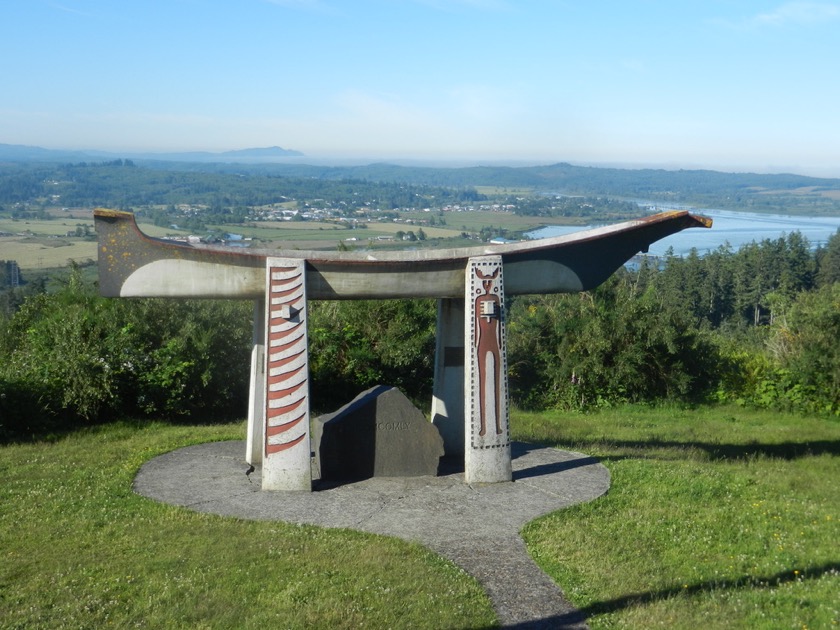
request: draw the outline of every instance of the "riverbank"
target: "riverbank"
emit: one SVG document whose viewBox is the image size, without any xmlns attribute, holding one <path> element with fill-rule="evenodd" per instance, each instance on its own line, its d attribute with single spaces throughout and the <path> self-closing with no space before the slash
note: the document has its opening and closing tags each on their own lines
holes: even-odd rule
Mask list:
<svg viewBox="0 0 840 630">
<path fill-rule="evenodd" d="M 727 244 L 735 250 L 754 241 L 759 242 L 766 239 L 776 239 L 797 231 L 807 238 L 812 248 L 824 245 L 833 234 L 840 230 L 840 217 L 774 215 L 723 210 L 701 210 L 691 209 L 692 213 L 710 217 L 714 222 L 711 230 L 685 230 L 656 242 L 650 247 L 649 254 L 656 256 L 664 256 L 671 248 L 676 256 L 687 255 L 693 248 L 702 255 Z M 593 227 L 565 226 L 548 226 L 526 233 L 527 237 L 535 239 L 548 238 L 571 233 Z M 658 212 L 667 209 L 659 207 Z"/>
</svg>

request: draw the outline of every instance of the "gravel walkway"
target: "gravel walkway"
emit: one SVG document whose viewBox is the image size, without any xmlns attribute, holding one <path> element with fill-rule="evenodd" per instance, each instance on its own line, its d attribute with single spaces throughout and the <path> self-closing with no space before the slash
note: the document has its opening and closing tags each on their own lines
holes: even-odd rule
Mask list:
<svg viewBox="0 0 840 630">
<path fill-rule="evenodd" d="M 134 490 L 144 496 L 197 511 L 256 520 L 276 520 L 366 531 L 418 542 L 455 562 L 478 579 L 490 597 L 503 628 L 587 628 L 582 616 L 566 601 L 557 585 L 532 562 L 518 533 L 526 523 L 543 514 L 597 498 L 607 491 L 611 482 L 607 468 L 583 454 L 517 443 L 513 445 L 514 483 L 465 485 L 462 472 L 432 477 L 396 478 L 376 478 L 308 493 L 260 492 L 260 467 L 247 479 L 244 441 L 209 443 L 180 449 L 151 460 L 142 467 L 135 480 Z"/>
</svg>

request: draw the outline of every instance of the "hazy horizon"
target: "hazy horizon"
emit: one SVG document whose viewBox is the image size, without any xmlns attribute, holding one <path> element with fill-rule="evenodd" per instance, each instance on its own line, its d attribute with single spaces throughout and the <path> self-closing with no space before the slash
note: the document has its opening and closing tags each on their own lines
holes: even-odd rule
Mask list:
<svg viewBox="0 0 840 630">
<path fill-rule="evenodd" d="M 685 162 L 589 162 L 566 159 L 545 160 L 520 158 L 516 159 L 476 157 L 455 157 L 443 155 L 438 157 L 416 157 L 353 155 L 332 155 L 327 153 L 319 155 L 302 155 L 268 159 L 266 163 L 296 163 L 323 166 L 359 166 L 382 163 L 406 166 L 431 167 L 505 166 L 512 167 L 545 166 L 561 163 L 567 163 L 573 166 L 635 170 L 652 169 L 672 171 L 681 170 L 709 170 L 726 173 L 792 174 L 818 178 L 840 179 L 840 169 L 804 169 L 793 166 L 786 167 L 770 166 L 765 167 L 719 164 L 713 165 Z M 54 147 L 39 145 L 20 145 L 58 151 L 108 154 L 108 159 L 127 158 L 143 154 L 152 155 L 199 153 L 220 154 L 230 151 L 265 148 L 261 147 L 235 147 L 219 150 L 192 149 L 178 150 L 158 150 L 104 149 L 92 147 Z M 292 147 L 280 147 L 289 150 L 296 150 Z"/>
</svg>

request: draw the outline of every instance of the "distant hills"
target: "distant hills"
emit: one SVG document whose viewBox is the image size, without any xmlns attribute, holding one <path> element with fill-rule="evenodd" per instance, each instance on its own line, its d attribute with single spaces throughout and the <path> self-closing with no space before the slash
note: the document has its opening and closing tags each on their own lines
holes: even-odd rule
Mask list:
<svg viewBox="0 0 840 630">
<path fill-rule="evenodd" d="M 22 162 L 31 161 L 80 161 L 126 159 L 153 161 L 216 163 L 232 162 L 251 163 L 273 162 L 292 157 L 303 157 L 304 153 L 275 146 L 262 148 L 251 148 L 221 152 L 111 152 L 91 150 L 53 150 L 35 146 L 4 144 L 0 143 L 0 161 Z"/>
<path fill-rule="evenodd" d="M 124 202 L 128 191 L 147 191 L 160 172 L 177 173 L 177 178 L 167 176 L 173 195 L 181 185 L 192 191 L 213 189 L 221 194 L 246 182 L 251 191 L 262 186 L 288 188 L 295 182 L 280 183 L 279 178 L 309 183 L 319 180 L 345 183 L 347 194 L 368 182 L 474 191 L 477 195 L 486 193 L 517 195 L 520 191 L 569 196 L 600 196 L 651 203 L 664 207 L 695 207 L 816 216 L 840 216 L 840 179 L 788 174 L 731 173 L 708 170 L 684 170 L 609 168 L 558 163 L 536 166 L 481 166 L 443 167 L 381 163 L 331 165 L 307 158 L 300 152 L 277 147 L 253 148 L 221 152 L 148 153 L 115 153 L 99 151 L 58 151 L 31 146 L 0 144 L 0 199 L 6 190 L 10 200 L 22 190 L 36 185 L 47 175 L 33 170 L 53 169 L 52 180 L 78 182 L 86 177 L 104 179 L 106 183 L 90 184 L 91 190 L 119 180 L 121 198 Z M 132 165 L 115 180 L 112 168 Z"/>
</svg>

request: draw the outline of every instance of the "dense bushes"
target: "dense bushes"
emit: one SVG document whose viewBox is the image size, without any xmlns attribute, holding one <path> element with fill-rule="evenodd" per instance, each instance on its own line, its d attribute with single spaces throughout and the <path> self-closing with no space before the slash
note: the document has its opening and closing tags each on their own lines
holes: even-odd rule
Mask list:
<svg viewBox="0 0 840 630">
<path fill-rule="evenodd" d="M 312 406 L 318 410 L 332 410 L 349 401 L 363 390 L 378 384 L 385 384 L 397 387 L 422 407 L 428 406 L 431 398 L 434 361 L 436 304 L 433 300 L 387 300 L 383 301 L 317 302 L 310 305 L 309 321 L 310 355 L 310 370 L 312 377 Z"/>
<path fill-rule="evenodd" d="M 514 402 L 528 408 L 558 407 L 576 409 L 626 402 L 666 400 L 698 400 L 707 396 L 717 365 L 717 358 L 705 336 L 688 322 L 683 311 L 663 307 L 652 290 L 638 294 L 638 286 L 631 282 L 626 273 L 620 273 L 592 293 L 519 298 L 513 301 L 508 330 L 509 371 Z"/>
<path fill-rule="evenodd" d="M 735 253 L 723 248 L 704 257 L 669 258 L 661 268 L 644 265 L 637 273 L 621 270 L 595 291 L 572 295 L 518 296 L 508 300 L 508 359 L 512 402 L 523 407 L 581 409 L 630 402 L 719 400 L 758 406 L 840 415 L 840 234 L 814 253 L 799 235 L 752 245 Z M 104 300 L 76 269 L 58 292 L 32 292 L 23 299 L 7 299 L 0 315 L 0 437 L 44 431 L 74 423 L 102 421 L 114 417 L 243 417 L 246 411 L 251 340 L 252 304 L 232 301 Z M 431 398 L 436 308 L 433 299 L 311 303 L 309 314 L 312 407 L 317 411 L 332 410 L 377 383 L 395 385 L 424 407 Z"/>
<path fill-rule="evenodd" d="M 594 292 L 577 295 L 517 298 L 512 301 L 508 330 L 511 389 L 514 402 L 527 407 L 551 406 L 576 409 L 626 402 L 669 400 L 687 401 L 709 399 L 765 407 L 840 415 L 840 231 L 814 252 L 807 240 L 795 232 L 785 237 L 753 243 L 735 252 L 725 246 L 704 256 L 670 257 L 659 266 L 645 264 L 634 274 L 621 270 Z"/>
<path fill-rule="evenodd" d="M 82 423 L 101 422 L 116 417 L 243 417 L 246 412 L 253 314 L 251 302 L 149 299 L 135 300 L 98 298 L 93 285 L 84 283 L 76 269 L 59 291 L 28 296 L 12 317 L 0 323 L 0 437 L 37 433 Z M 347 402 L 364 389 L 383 382 L 398 387 L 415 400 L 427 404 L 431 396 L 436 306 L 432 300 L 333 303 L 323 302 L 310 304 L 310 364 L 314 410 L 331 410 Z"/>
<path fill-rule="evenodd" d="M 751 386 L 733 394 L 738 400 L 759 406 L 840 415 L 840 283 L 834 283 L 809 292 L 799 294 L 790 307 L 766 332 L 765 352 L 744 363 L 743 370 Z"/>
<path fill-rule="evenodd" d="M 649 281 L 665 304 L 682 305 L 689 313 L 694 326 L 705 332 L 713 343 L 720 361 L 713 398 L 763 407 L 840 415 L 840 283 L 840 234 L 839 230 L 824 246 L 812 251 L 806 239 L 796 232 L 785 237 L 753 243 L 734 252 L 724 247 L 704 257 L 692 256 L 682 259 L 670 258 L 663 270 L 652 274 Z"/>
<path fill-rule="evenodd" d="M 121 416 L 182 416 L 196 413 L 209 417 L 241 415 L 245 407 L 249 369 L 251 305 L 233 302 L 154 300 L 111 300 L 98 297 L 92 286 L 84 284 L 75 270 L 64 287 L 54 293 L 30 296 L 3 326 L 0 348 L 0 433 L 17 434 L 61 427 L 80 422 L 95 422 Z"/>
</svg>

